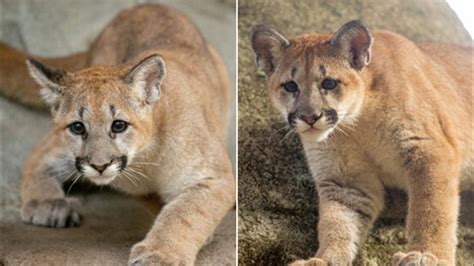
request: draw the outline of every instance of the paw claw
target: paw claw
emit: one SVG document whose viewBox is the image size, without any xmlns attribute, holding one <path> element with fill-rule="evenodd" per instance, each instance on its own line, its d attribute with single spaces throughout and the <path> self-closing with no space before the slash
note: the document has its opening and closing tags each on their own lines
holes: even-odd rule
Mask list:
<svg viewBox="0 0 474 266">
<path fill-rule="evenodd" d="M 80 224 L 80 216 L 75 210 L 79 205 L 79 200 L 72 198 L 62 198 L 58 199 L 52 199 L 40 201 L 33 200 L 26 203 L 21 210 L 21 214 L 23 222 L 29 223 L 34 225 L 58 228 L 77 226 Z"/>
<path fill-rule="evenodd" d="M 130 257 L 128 264 L 130 266 L 136 266 L 159 265 L 193 265 L 193 261 L 179 254 L 173 254 L 176 256 L 172 256 L 172 254 L 162 254 L 158 251 L 154 250 L 152 246 L 146 243 L 141 242 L 134 245 L 131 252 Z"/>
<path fill-rule="evenodd" d="M 130 255 L 130 258 L 135 258 L 130 260 L 131 261 L 130 264 L 137 263 L 143 258 L 141 258 L 144 254 L 148 253 L 147 245 L 142 243 L 137 243 L 132 247 Z"/>
<path fill-rule="evenodd" d="M 444 261 L 438 260 L 436 256 L 428 252 L 422 253 L 417 251 L 413 251 L 408 253 L 398 252 L 394 254 L 392 262 L 392 266 L 436 266 L 445 265 Z"/>
<path fill-rule="evenodd" d="M 321 259 L 317 258 L 312 258 L 308 260 L 298 260 L 290 264 L 289 266 L 327 266 L 328 264 L 328 263 Z"/>
</svg>

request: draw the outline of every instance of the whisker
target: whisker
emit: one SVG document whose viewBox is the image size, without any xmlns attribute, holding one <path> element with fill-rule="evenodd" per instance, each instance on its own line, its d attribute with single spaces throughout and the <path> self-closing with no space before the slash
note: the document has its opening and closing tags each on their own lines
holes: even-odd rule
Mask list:
<svg viewBox="0 0 474 266">
<path fill-rule="evenodd" d="M 127 173 L 129 177 L 133 179 L 135 181 L 140 181 L 140 180 L 137 176 L 132 173 L 133 172 L 127 171 L 130 169 L 127 169 L 126 173 Z"/>
<path fill-rule="evenodd" d="M 127 180 L 131 182 L 133 185 L 137 187 L 138 185 L 132 178 L 132 176 L 127 171 L 123 171 L 122 173 L 124 177 L 125 176 Z"/>
<path fill-rule="evenodd" d="M 351 127 L 353 126 L 346 123 L 340 123 L 339 125 L 340 127 L 344 127 L 344 128 L 355 132 L 356 131 L 355 128 Z"/>
<path fill-rule="evenodd" d="M 132 166 L 136 164 L 139 165 L 147 165 L 160 166 L 159 164 L 146 162 L 134 162 L 129 166 Z"/>
<path fill-rule="evenodd" d="M 290 136 L 294 134 L 296 132 L 294 131 L 296 130 L 292 129 L 288 131 L 282 138 L 279 143 L 280 144 L 286 139 Z"/>
<path fill-rule="evenodd" d="M 346 132 L 340 127 L 336 127 L 335 130 L 335 132 L 339 132 L 348 137 L 350 136 L 346 133 L 348 132 Z"/>
<path fill-rule="evenodd" d="M 41 183 L 42 181 L 43 183 L 45 179 L 52 178 L 57 180 L 59 178 L 64 175 L 68 176 L 63 180 L 61 182 L 67 181 L 67 180 L 71 178 L 74 173 L 74 171 L 69 173 L 69 171 L 65 170 L 66 171 L 59 173 L 54 174 L 56 175 L 49 175 L 42 177 L 39 178 L 35 180 L 36 181 L 32 183 L 31 186 L 35 186 Z"/>
<path fill-rule="evenodd" d="M 68 180 L 69 177 L 70 179 L 71 174 L 75 172 L 71 172 L 68 170 L 64 170 L 60 172 L 56 172 L 56 173 L 57 174 L 48 176 L 55 179 L 60 179 L 61 177 L 66 175 L 68 177 L 64 178 L 64 181 Z"/>
<path fill-rule="evenodd" d="M 140 175 L 146 179 L 150 180 L 149 179 L 149 177 L 144 174 L 136 169 L 133 169 L 135 168 L 129 166 L 129 169 L 127 169 L 135 173 Z"/>
<path fill-rule="evenodd" d="M 68 195 L 70 191 L 76 182 L 80 179 L 81 175 L 80 175 L 76 173 L 74 174 L 76 174 L 74 179 L 72 183 L 69 187 L 66 193 L 66 195 Z"/>
<path fill-rule="evenodd" d="M 292 128 L 288 125 L 286 125 L 281 128 L 277 130 L 270 135 L 268 139 L 269 140 L 275 136 L 275 135 L 283 130 L 284 130 Z"/>
</svg>

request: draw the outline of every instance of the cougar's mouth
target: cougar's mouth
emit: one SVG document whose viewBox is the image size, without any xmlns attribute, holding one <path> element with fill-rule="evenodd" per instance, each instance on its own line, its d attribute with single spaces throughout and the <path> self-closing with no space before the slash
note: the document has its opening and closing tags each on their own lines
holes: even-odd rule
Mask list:
<svg viewBox="0 0 474 266">
<path fill-rule="evenodd" d="M 90 161 L 89 158 L 85 157 L 84 158 L 78 157 L 76 159 L 75 165 L 78 172 L 98 185 L 102 185 L 110 183 L 114 179 L 122 172 L 127 168 L 128 162 L 127 156 L 124 155 L 119 157 L 114 157 L 108 164 L 97 165 Z"/>
</svg>

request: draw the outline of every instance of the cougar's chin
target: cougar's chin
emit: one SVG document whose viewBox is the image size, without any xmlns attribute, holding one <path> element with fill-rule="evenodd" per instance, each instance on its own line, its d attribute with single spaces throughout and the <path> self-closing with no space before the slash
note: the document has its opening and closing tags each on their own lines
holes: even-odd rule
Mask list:
<svg viewBox="0 0 474 266">
<path fill-rule="evenodd" d="M 325 129 L 309 128 L 301 132 L 299 132 L 300 135 L 303 140 L 313 141 L 320 142 L 326 140 L 333 130 L 334 129 Z"/>
<path fill-rule="evenodd" d="M 316 123 L 315 125 L 311 126 L 308 125 L 303 123 L 297 122 L 295 126 L 296 131 L 298 132 L 300 136 L 303 140 L 314 141 L 318 142 L 323 141 L 329 136 L 334 129 L 334 127 L 330 125 L 321 123 Z"/>
</svg>

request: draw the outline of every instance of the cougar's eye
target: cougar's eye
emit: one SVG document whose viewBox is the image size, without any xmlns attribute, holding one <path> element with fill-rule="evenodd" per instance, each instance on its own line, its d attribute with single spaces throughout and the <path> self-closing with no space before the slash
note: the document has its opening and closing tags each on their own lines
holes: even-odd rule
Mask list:
<svg viewBox="0 0 474 266">
<path fill-rule="evenodd" d="M 331 78 L 326 78 L 322 81 L 321 86 L 324 90 L 332 90 L 336 88 L 338 83 L 337 81 Z"/>
<path fill-rule="evenodd" d="M 284 89 L 288 92 L 293 93 L 298 91 L 298 86 L 294 81 L 290 81 L 283 84 Z"/>
<path fill-rule="evenodd" d="M 123 132 L 127 129 L 128 125 L 128 123 L 122 120 L 117 120 L 113 121 L 111 129 L 113 133 L 119 133 Z"/>
<path fill-rule="evenodd" d="M 74 134 L 79 135 L 84 135 L 86 133 L 86 129 L 84 124 L 81 122 L 73 122 L 69 127 L 70 131 Z"/>
</svg>

